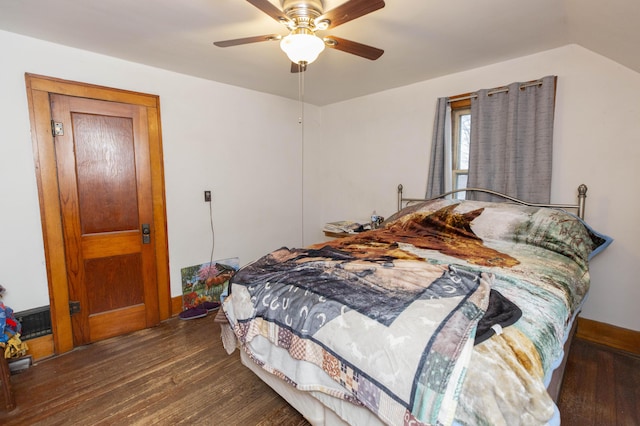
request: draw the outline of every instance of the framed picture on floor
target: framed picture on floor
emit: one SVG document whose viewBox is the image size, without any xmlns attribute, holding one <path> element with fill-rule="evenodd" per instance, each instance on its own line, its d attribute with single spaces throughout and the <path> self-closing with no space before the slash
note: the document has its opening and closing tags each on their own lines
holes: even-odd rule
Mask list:
<svg viewBox="0 0 640 426">
<path fill-rule="evenodd" d="M 183 296 L 183 309 L 186 310 L 201 305 L 206 302 L 221 302 L 228 289 L 228 284 L 229 280 L 239 268 L 239 260 L 237 257 L 218 260 L 208 263 L 186 267 L 181 269 L 182 286 Z"/>
</svg>

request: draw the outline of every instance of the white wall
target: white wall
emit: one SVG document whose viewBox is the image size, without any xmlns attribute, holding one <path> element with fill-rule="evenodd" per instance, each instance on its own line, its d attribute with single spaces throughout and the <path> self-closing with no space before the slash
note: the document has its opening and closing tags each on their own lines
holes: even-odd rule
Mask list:
<svg viewBox="0 0 640 426">
<path fill-rule="evenodd" d="M 301 127 L 298 121 L 300 107 L 295 101 L 174 73 L 0 31 L 0 119 L 2 130 L 0 146 L 0 282 L 8 290 L 3 302 L 17 311 L 49 304 L 45 263 L 24 77 L 24 72 L 160 95 L 165 172 L 171 283 L 171 296 L 181 295 L 180 268 L 209 261 L 211 248 L 211 236 L 208 205 L 203 201 L 203 190 L 213 190 L 213 213 L 215 228 L 215 259 L 239 256 L 242 265 L 282 245 L 300 246 L 302 230 L 302 160 Z M 308 105 L 305 112 L 311 123 L 318 120 L 318 109 Z"/>
<path fill-rule="evenodd" d="M 588 184 L 586 220 L 597 230 L 615 238 L 615 242 L 592 262 L 592 288 L 582 316 L 588 318 L 640 331 L 640 318 L 636 306 L 640 298 L 640 243 L 640 223 L 637 219 L 640 202 L 632 185 L 640 181 L 640 94 L 640 74 L 576 45 L 569 46 L 396 89 L 324 107 L 321 146 L 306 149 L 316 154 L 315 168 L 309 170 L 308 198 L 315 201 L 306 220 L 321 224 L 328 221 L 368 217 L 373 209 L 386 217 L 393 212 L 396 204 L 395 190 L 398 183 L 404 184 L 406 197 L 422 197 L 425 192 L 436 98 L 504 85 L 516 81 L 526 81 L 549 75 L 558 75 L 554 139 L 552 202 L 573 202 L 579 183 Z M 316 229 L 315 239 L 321 238 L 320 228 Z"/>
</svg>

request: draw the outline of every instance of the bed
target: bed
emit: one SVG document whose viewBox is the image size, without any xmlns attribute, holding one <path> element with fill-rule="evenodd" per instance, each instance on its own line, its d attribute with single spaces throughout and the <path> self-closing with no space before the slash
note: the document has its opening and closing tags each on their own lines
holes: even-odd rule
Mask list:
<svg viewBox="0 0 640 426">
<path fill-rule="evenodd" d="M 438 425 L 461 424 L 559 424 L 559 414 L 555 404 L 575 322 L 589 290 L 589 260 L 612 242 L 610 238 L 593 230 L 583 220 L 587 186 L 580 185 L 577 204 L 541 206 L 502 196 L 505 202 L 460 200 L 444 197 L 423 201 L 403 198 L 401 185 L 398 192 L 399 210 L 377 229 L 303 248 L 280 248 L 241 268 L 230 281 L 230 293 L 222 305 L 228 324 L 223 326 L 223 341 L 229 353 L 238 345 L 243 363 L 299 410 L 312 424 L 393 424 Z M 466 189 L 496 197 L 496 192 Z M 564 210 L 577 209 L 577 215 Z"/>
</svg>

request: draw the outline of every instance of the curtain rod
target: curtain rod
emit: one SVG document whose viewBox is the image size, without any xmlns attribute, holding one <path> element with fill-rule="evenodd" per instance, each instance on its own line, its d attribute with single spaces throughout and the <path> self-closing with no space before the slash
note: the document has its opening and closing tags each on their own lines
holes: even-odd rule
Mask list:
<svg viewBox="0 0 640 426">
<path fill-rule="evenodd" d="M 447 101 L 448 103 L 477 98 L 478 96 L 476 92 L 474 92 L 468 95 L 462 95 L 458 97 L 450 97 Z M 543 82 L 540 78 L 540 80 L 533 81 L 521 84 L 519 87 L 520 91 L 528 87 L 535 86 L 539 86 L 543 84 Z M 491 95 L 499 93 L 508 92 L 509 90 L 508 86 L 498 87 L 499 88 L 490 89 L 487 94 Z"/>
</svg>

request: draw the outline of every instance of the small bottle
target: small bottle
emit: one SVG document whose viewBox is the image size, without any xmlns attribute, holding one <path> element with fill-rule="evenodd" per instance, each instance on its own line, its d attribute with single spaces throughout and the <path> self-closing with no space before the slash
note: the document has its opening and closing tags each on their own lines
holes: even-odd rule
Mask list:
<svg viewBox="0 0 640 426">
<path fill-rule="evenodd" d="M 375 210 L 374 210 L 371 216 L 371 229 L 377 229 L 379 225 L 379 217 L 376 212 Z"/>
</svg>

